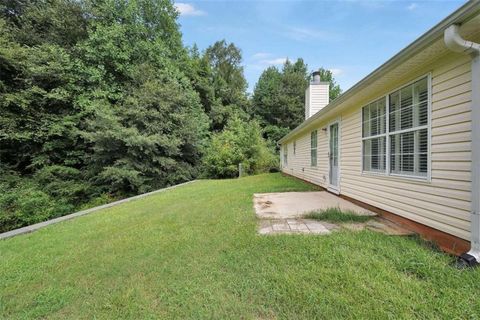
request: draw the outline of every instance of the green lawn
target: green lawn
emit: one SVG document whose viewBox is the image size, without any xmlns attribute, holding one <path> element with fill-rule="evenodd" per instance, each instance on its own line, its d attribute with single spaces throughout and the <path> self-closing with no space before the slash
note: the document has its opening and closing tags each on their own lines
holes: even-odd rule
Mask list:
<svg viewBox="0 0 480 320">
<path fill-rule="evenodd" d="M 271 174 L 232 180 L 198 182 L 43 229 L 34 233 L 0 241 L 0 318 L 9 319 L 26 318 L 80 319 L 239 318 L 249 319 L 364 318 L 480 318 L 480 269 L 459 271 L 450 266 L 453 258 L 433 250 L 415 238 L 391 237 L 369 231 L 356 232 L 341 231 L 328 236 L 297 235 L 263 236 L 256 235 L 256 220 L 252 206 L 252 194 L 256 192 L 270 192 L 312 190 L 311 186 L 279 174 Z"/>
<path fill-rule="evenodd" d="M 318 211 L 314 211 L 304 215 L 304 218 L 324 221 L 328 221 L 334 223 L 361 223 L 366 222 L 372 219 L 372 216 L 359 215 L 354 212 L 348 211 L 343 211 L 339 208 L 329 208 L 325 210 Z"/>
</svg>

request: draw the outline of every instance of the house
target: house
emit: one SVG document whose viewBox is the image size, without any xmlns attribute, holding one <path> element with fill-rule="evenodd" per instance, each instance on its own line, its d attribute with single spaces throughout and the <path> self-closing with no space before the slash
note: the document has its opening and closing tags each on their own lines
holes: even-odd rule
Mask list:
<svg viewBox="0 0 480 320">
<path fill-rule="evenodd" d="M 328 102 L 328 83 L 322 83 L 316 73 L 306 93 L 305 121 L 279 141 L 282 172 L 316 184 L 334 193 L 379 212 L 392 219 L 409 226 L 426 238 L 434 241 L 446 251 L 458 254 L 468 263 L 480 263 L 480 44 L 480 0 L 468 2 L 333 101 Z"/>
</svg>

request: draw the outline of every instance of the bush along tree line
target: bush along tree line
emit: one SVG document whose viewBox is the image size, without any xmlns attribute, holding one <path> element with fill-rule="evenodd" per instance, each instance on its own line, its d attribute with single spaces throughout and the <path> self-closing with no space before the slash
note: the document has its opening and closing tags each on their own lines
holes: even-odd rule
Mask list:
<svg viewBox="0 0 480 320">
<path fill-rule="evenodd" d="M 131 195 L 145 192 L 200 177 L 225 178 L 237 176 L 240 162 L 247 174 L 265 172 L 276 168 L 275 144 L 278 138 L 302 122 L 304 93 L 309 79 L 307 67 L 301 59 L 293 63 L 287 61 L 281 70 L 273 67 L 264 71 L 256 86 L 252 98 L 247 93 L 247 83 L 243 74 L 241 50 L 232 43 L 218 41 L 202 52 L 195 46 L 188 48 L 184 46 L 177 21 L 178 13 L 170 0 L 5 0 L 0 3 L 0 232 L 20 227 Z M 331 73 L 322 69 L 323 80 L 334 82 Z M 333 85 L 334 96 L 340 93 L 338 86 Z"/>
</svg>

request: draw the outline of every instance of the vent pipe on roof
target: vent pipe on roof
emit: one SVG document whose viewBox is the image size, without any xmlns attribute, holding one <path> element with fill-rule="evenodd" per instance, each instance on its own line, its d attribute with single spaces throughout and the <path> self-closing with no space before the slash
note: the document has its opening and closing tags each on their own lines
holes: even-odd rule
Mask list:
<svg viewBox="0 0 480 320">
<path fill-rule="evenodd" d="M 322 83 L 319 70 L 312 73 L 312 79 L 310 82 L 309 86 L 306 90 L 305 97 L 305 120 L 309 118 L 329 104 L 329 82 L 323 82 Z"/>
<path fill-rule="evenodd" d="M 461 255 L 458 262 L 459 267 L 471 266 L 469 267 L 477 266 L 480 262 L 480 44 L 463 39 L 459 33 L 459 25 L 452 25 L 444 31 L 444 41 L 447 47 L 453 51 L 471 54 L 472 58 L 471 73 L 471 102 L 472 116 L 471 169 L 471 246 L 470 251 Z"/>
</svg>

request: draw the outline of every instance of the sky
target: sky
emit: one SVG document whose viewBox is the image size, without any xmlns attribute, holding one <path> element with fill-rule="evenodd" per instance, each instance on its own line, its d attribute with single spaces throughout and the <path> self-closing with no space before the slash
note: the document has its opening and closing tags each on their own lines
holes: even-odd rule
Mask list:
<svg viewBox="0 0 480 320">
<path fill-rule="evenodd" d="M 228 42 L 232 42 L 242 50 L 244 73 L 249 85 L 248 91 L 252 92 L 255 84 L 263 70 L 270 66 L 280 67 L 287 58 L 291 60 L 303 58 L 311 71 L 321 67 L 331 70 L 340 86 L 345 91 L 466 2 L 465 0 L 421 1 L 368 1 L 358 0 L 324 1 L 283 0 L 279 1 L 228 0 L 188 1 L 175 3 L 180 15 L 179 21 L 185 45 L 190 46 L 196 44 L 202 51 L 216 41 L 224 39 Z"/>
</svg>

